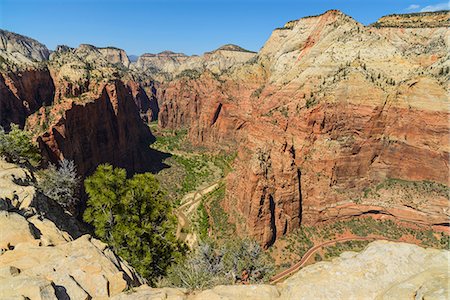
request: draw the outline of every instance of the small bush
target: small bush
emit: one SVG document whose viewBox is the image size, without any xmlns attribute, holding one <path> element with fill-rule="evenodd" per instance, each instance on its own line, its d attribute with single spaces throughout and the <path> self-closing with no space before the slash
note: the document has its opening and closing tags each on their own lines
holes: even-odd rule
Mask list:
<svg viewBox="0 0 450 300">
<path fill-rule="evenodd" d="M 197 249 L 182 261 L 177 264 L 172 266 L 168 273 L 167 279 L 170 285 L 180 287 L 191 289 L 203 289 L 212 287 L 221 284 L 232 284 L 241 279 L 239 276 L 245 271 L 248 275 L 248 282 L 253 283 L 260 283 L 266 281 L 272 274 L 274 269 L 273 264 L 269 257 L 256 242 L 246 239 L 229 241 L 224 245 L 220 247 L 216 247 L 211 243 L 202 242 Z"/>
<path fill-rule="evenodd" d="M 80 181 L 77 175 L 76 168 L 73 161 L 71 161 L 64 159 L 59 164 L 58 168 L 51 163 L 47 169 L 38 172 L 38 182 L 37 186 L 42 192 L 45 195 L 56 202 L 66 210 L 73 211 L 77 200 L 76 193 L 78 189 Z"/>
<path fill-rule="evenodd" d="M 11 124 L 11 129 L 7 134 L 1 126 L 0 128 L 0 155 L 4 157 L 8 162 L 24 165 L 30 168 L 39 164 L 41 158 L 37 146 L 32 143 L 32 138 L 30 133 L 26 131 L 21 130 L 17 124 Z"/>
</svg>

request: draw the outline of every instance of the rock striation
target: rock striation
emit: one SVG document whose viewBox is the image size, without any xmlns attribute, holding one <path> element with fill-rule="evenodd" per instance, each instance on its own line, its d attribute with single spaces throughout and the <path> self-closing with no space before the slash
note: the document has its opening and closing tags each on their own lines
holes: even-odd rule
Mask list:
<svg viewBox="0 0 450 300">
<path fill-rule="evenodd" d="M 402 185 L 391 186 L 382 190 L 383 198 L 378 192 L 383 183 L 392 179 L 399 179 L 405 182 L 428 183 L 438 189 L 449 184 L 448 95 L 449 66 L 448 61 L 448 30 L 445 22 L 437 12 L 434 25 L 409 26 L 410 15 L 400 17 L 399 27 L 366 27 L 341 12 L 333 10 L 320 15 L 292 21 L 274 31 L 264 46 L 253 59 L 215 75 L 208 70 L 190 77 L 180 77 L 166 83 L 158 94 L 160 104 L 159 125 L 171 129 L 188 128 L 191 143 L 238 152 L 233 172 L 228 176 L 226 198 L 223 204 L 241 234 L 249 234 L 268 247 L 278 238 L 303 224 L 309 225 L 357 216 L 382 214 L 397 218 L 434 225 L 448 224 L 448 198 L 445 193 L 428 195 L 421 201 L 422 196 L 405 194 Z"/>
<path fill-rule="evenodd" d="M 166 51 L 156 54 L 144 54 L 139 57 L 134 67 L 138 70 L 155 78 L 161 81 L 171 80 L 178 77 L 196 77 L 202 72 L 207 70 L 215 74 L 218 74 L 236 65 L 244 63 L 255 57 L 256 53 L 242 48 L 236 45 L 228 44 L 210 52 L 207 52 L 200 56 L 196 55 L 188 56 L 182 53 L 175 53 L 170 51 Z"/>
<path fill-rule="evenodd" d="M 440 11 L 436 12 L 425 12 L 421 13 L 401 14 L 396 14 L 385 16 L 381 18 L 371 25 L 375 27 L 401 27 L 406 28 L 410 27 L 415 28 L 430 28 L 437 27 L 450 26 L 450 20 L 449 22 L 450 12 L 448 11 Z"/>
</svg>

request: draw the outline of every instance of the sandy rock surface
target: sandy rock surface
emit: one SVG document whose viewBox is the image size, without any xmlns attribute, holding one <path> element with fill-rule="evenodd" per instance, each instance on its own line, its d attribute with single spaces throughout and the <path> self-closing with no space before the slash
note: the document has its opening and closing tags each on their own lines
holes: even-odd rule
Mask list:
<svg viewBox="0 0 450 300">
<path fill-rule="evenodd" d="M 130 293 L 123 293 L 113 298 L 122 300 L 147 299 L 190 299 L 194 300 L 207 299 L 281 299 L 340 299 L 344 300 L 357 299 L 412 299 L 418 295 L 423 299 L 447 299 L 449 295 L 449 285 L 450 275 L 448 265 L 450 257 L 450 252 L 445 250 L 426 249 L 410 244 L 381 241 L 373 242 L 361 253 L 347 252 L 330 262 L 321 262 L 304 268 L 285 281 L 275 286 L 265 285 L 235 286 L 217 286 L 211 289 L 193 293 L 180 289 L 153 289 L 143 286 Z"/>
</svg>

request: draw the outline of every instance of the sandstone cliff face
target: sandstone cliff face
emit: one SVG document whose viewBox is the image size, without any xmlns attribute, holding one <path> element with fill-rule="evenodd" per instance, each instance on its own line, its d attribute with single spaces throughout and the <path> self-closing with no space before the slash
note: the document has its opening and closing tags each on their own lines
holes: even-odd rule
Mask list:
<svg viewBox="0 0 450 300">
<path fill-rule="evenodd" d="M 34 61 L 48 59 L 46 48 L 35 41 L 12 33 L 2 32 L 3 49 L 0 55 L 4 59 L 0 64 L 0 125 L 8 130 L 11 122 L 33 131 L 37 138 L 45 158 L 54 163 L 63 158 L 74 160 L 81 175 L 87 175 L 100 163 L 111 163 L 125 168 L 131 172 L 153 170 L 160 167 L 158 152 L 149 150 L 148 145 L 155 139 L 142 121 L 152 121 L 157 117 L 158 109 L 152 80 L 145 80 L 143 85 L 137 83 L 141 79 L 128 71 L 129 60 L 124 51 L 116 48 L 99 48 L 89 45 L 81 45 L 78 49 L 60 45 L 52 54 L 49 61 L 38 63 Z M 11 59 L 11 56 L 22 58 L 20 63 Z"/>
<path fill-rule="evenodd" d="M 132 91 L 133 98 L 143 119 L 148 122 L 156 119 L 158 112 L 158 108 L 153 89 L 153 81 L 138 74 L 132 72 L 127 68 L 130 64 L 129 60 L 126 54 L 123 50 L 111 47 L 105 48 L 98 48 L 91 45 L 84 44 L 77 48 L 70 48 L 66 46 L 58 46 L 57 50 L 50 57 L 49 65 L 56 87 L 55 97 L 59 100 L 65 98 L 82 97 L 83 94 L 91 92 L 95 94 L 99 92 L 103 85 L 109 81 L 119 79 L 129 86 Z"/>
<path fill-rule="evenodd" d="M 169 51 L 165 51 L 158 54 L 145 54 L 140 56 L 134 67 L 136 69 L 158 79 L 160 81 L 171 80 L 181 76 L 196 77 L 202 72 L 207 70 L 215 74 L 218 74 L 232 67 L 246 62 L 255 57 L 255 53 L 244 49 L 235 45 L 225 45 L 213 51 L 207 52 L 200 56 L 195 55 L 189 56 L 182 53 L 176 53 Z"/>
<path fill-rule="evenodd" d="M 119 80 L 104 86 L 99 97 L 83 102 L 73 101 L 51 128 L 37 139 L 44 155 L 51 161 L 56 161 L 64 158 L 76 161 L 79 173 L 85 175 L 91 173 L 98 164 L 107 162 L 117 166 L 125 168 L 131 172 L 137 172 L 151 169 L 153 154 L 148 146 L 154 139 L 150 131 L 139 117 L 138 110 L 133 100 L 130 89 Z"/>
<path fill-rule="evenodd" d="M 49 56 L 49 51 L 45 46 L 30 38 L 17 34 L 2 30 L 0 30 L 0 126 L 8 130 L 11 123 L 15 123 L 23 127 L 25 123 L 25 119 L 44 105 L 48 105 L 53 102 L 54 92 L 54 86 L 48 69 L 43 65 L 43 61 L 47 60 Z"/>
<path fill-rule="evenodd" d="M 124 50 L 113 47 L 106 47 L 104 48 L 98 48 L 98 49 L 107 60 L 112 63 L 119 63 L 123 65 L 128 68 L 130 65 L 130 61 L 125 51 Z"/>
<path fill-rule="evenodd" d="M 419 201 L 422 196 L 407 196 L 396 186 L 382 191 L 383 195 L 362 192 L 374 189 L 386 179 L 395 178 L 411 181 L 431 181 L 448 186 L 448 59 L 448 31 L 445 26 L 429 28 L 380 28 L 366 27 L 338 11 L 329 11 L 322 15 L 289 22 L 283 27 L 275 30 L 255 59 L 216 75 L 205 72 L 194 78 L 180 78 L 166 83 L 158 95 L 161 107 L 159 125 L 171 128 L 189 128 L 189 135 L 193 143 L 239 150 L 234 171 L 227 179 L 227 195 L 224 204 L 241 233 L 254 236 L 268 247 L 280 236 L 303 224 L 307 225 L 365 214 L 383 214 L 429 224 L 446 224 L 449 216 L 445 209 L 449 199 L 444 195 L 428 195 L 425 201 Z"/>
<path fill-rule="evenodd" d="M 3 30 L 0 30 L 0 56 L 10 60 L 15 63 L 28 62 L 41 62 L 47 60 L 50 54 L 49 50 L 42 44 L 33 39 L 14 33 Z"/>
<path fill-rule="evenodd" d="M 53 102 L 54 94 L 54 85 L 50 74 L 47 69 L 26 69 L 19 72 L 0 72 L 0 126 L 8 130 L 11 123 L 19 124 L 22 128 L 25 124 L 26 117 L 35 112 L 44 105 L 49 105 Z"/>
</svg>

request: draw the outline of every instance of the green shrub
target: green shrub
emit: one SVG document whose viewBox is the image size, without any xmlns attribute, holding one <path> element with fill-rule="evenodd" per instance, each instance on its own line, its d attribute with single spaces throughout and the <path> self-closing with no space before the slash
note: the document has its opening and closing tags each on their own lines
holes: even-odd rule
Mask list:
<svg viewBox="0 0 450 300">
<path fill-rule="evenodd" d="M 26 131 L 21 130 L 17 124 L 11 124 L 11 129 L 7 134 L 4 129 L 0 127 L 0 155 L 2 156 L 9 162 L 15 163 L 20 165 L 24 165 L 30 168 L 38 165 L 41 159 L 40 155 L 39 150 L 36 145 L 32 144 L 32 138 L 30 133 Z"/>
<path fill-rule="evenodd" d="M 125 170 L 107 165 L 100 165 L 94 174 L 85 180 L 85 187 L 88 195 L 87 208 L 84 214 L 84 220 L 91 224 L 95 227 L 95 234 L 103 241 L 112 247 L 113 251 L 130 263 L 139 273 L 148 279 L 150 284 L 154 285 L 159 276 L 165 275 L 166 270 L 181 253 L 183 249 L 175 237 L 176 219 L 172 214 L 170 202 L 164 200 L 164 192 L 160 189 L 159 184 L 152 174 L 138 174 L 127 180 Z"/>
<path fill-rule="evenodd" d="M 204 240 L 208 237 L 209 221 L 209 216 L 204 205 L 203 201 L 202 201 L 199 206 L 197 210 L 197 230 L 201 239 Z"/>
</svg>

